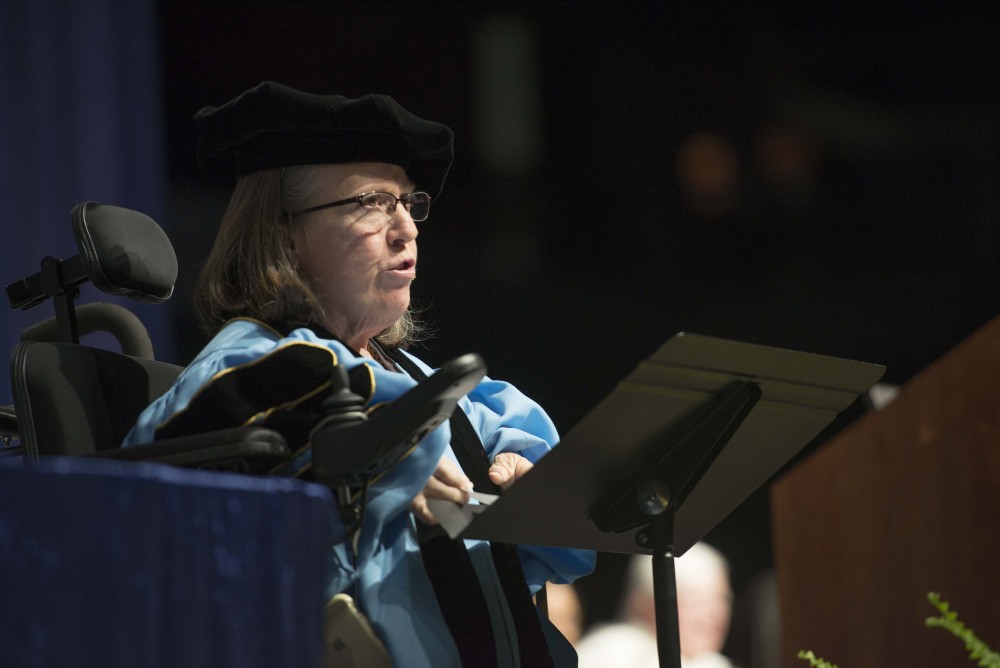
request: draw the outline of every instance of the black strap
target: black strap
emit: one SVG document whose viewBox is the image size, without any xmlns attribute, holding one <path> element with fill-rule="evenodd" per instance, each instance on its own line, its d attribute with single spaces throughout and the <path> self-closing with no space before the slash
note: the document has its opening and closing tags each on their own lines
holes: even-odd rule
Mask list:
<svg viewBox="0 0 1000 668">
<path fill-rule="evenodd" d="M 445 534 L 432 531 L 430 526 L 418 522 L 421 556 L 426 573 L 433 586 L 440 609 L 457 647 L 462 666 L 492 668 L 498 665 L 496 642 L 488 608 L 469 554 L 462 542 L 452 540 Z"/>
<path fill-rule="evenodd" d="M 456 409 L 449 421 L 452 434 L 451 446 L 461 467 L 478 491 L 499 494 L 501 490 L 488 478 L 490 463 L 478 434 L 463 410 Z M 421 367 L 398 349 L 387 350 L 381 347 L 377 349 L 418 382 L 424 380 L 428 377 Z"/>
<path fill-rule="evenodd" d="M 496 572 L 512 615 L 517 635 L 520 665 L 525 668 L 550 668 L 554 666 L 530 592 L 515 544 L 491 543 L 491 551 Z M 490 464 L 480 438 L 468 417 L 461 409 L 456 409 L 450 420 L 452 435 L 451 445 L 460 465 L 477 490 L 500 494 L 500 489 L 490 481 L 488 473 Z M 389 350 L 377 349 L 417 381 L 424 380 L 427 376 L 420 367 L 398 349 Z M 446 601 L 441 600 L 441 591 L 428 570 L 443 610 Z M 464 542 L 447 540 L 464 552 Z M 480 665 L 473 663 L 465 663 L 463 658 L 463 664 L 469 666 Z M 447 568 L 442 568 L 446 575 L 451 575 Z M 454 585 L 442 583 L 446 589 Z"/>
</svg>

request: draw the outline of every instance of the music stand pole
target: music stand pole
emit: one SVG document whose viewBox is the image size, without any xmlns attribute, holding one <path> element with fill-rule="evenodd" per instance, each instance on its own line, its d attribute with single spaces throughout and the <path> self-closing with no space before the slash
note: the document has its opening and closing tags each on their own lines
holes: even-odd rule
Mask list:
<svg viewBox="0 0 1000 668">
<path fill-rule="evenodd" d="M 636 542 L 653 553 L 654 606 L 658 656 L 660 668 L 680 668 L 679 626 L 674 558 L 674 514 L 761 397 L 760 387 L 754 383 L 737 380 L 683 424 L 683 435 L 676 439 L 666 438 L 667 448 L 661 442 L 653 449 L 655 458 L 639 472 L 640 479 L 604 508 L 595 519 L 598 527 L 615 529 L 618 522 L 644 525 L 636 535 Z"/>
<path fill-rule="evenodd" d="M 647 543 L 651 545 L 653 550 L 652 558 L 655 620 L 657 647 L 660 668 L 681 668 L 681 663 L 676 578 L 673 551 L 673 511 L 666 509 L 649 528 L 639 533 L 636 538 L 640 545 Z"/>
</svg>

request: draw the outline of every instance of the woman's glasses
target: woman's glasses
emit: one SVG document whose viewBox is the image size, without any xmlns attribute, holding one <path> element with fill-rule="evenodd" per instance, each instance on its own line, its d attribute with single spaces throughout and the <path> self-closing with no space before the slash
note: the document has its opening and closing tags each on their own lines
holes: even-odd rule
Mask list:
<svg viewBox="0 0 1000 668">
<path fill-rule="evenodd" d="M 419 222 L 428 219 L 431 198 L 429 193 L 418 191 L 398 197 L 386 192 L 372 192 L 364 193 L 345 199 L 319 205 L 294 212 L 290 214 L 292 218 L 305 214 L 328 208 L 355 203 L 370 211 L 377 211 L 390 215 L 395 212 L 397 205 L 401 203 L 414 221 Z"/>
</svg>

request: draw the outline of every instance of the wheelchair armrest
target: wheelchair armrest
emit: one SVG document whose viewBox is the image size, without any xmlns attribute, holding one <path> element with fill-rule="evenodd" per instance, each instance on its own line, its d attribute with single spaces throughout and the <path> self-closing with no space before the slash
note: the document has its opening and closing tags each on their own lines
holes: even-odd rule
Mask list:
<svg viewBox="0 0 1000 668">
<path fill-rule="evenodd" d="M 87 456 L 136 461 L 152 461 L 190 468 L 201 468 L 257 474 L 266 474 L 276 466 L 290 459 L 291 452 L 282 435 L 275 431 L 261 427 L 238 427 L 174 438 L 123 448 L 104 450 Z"/>
<path fill-rule="evenodd" d="M 395 400 L 372 412 L 366 421 L 357 422 L 329 420 L 321 421 L 314 429 L 310 437 L 317 481 L 334 486 L 345 480 L 356 480 L 385 469 L 407 456 L 427 434 L 451 416 L 456 409 L 458 400 L 476 387 L 486 373 L 485 361 L 478 354 L 470 353 L 453 359 Z"/>
</svg>

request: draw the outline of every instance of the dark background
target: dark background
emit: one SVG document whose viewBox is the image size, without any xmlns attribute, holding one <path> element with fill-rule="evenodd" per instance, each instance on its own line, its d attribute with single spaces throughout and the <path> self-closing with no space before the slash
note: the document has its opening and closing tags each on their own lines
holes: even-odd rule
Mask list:
<svg viewBox="0 0 1000 668">
<path fill-rule="evenodd" d="M 174 336 L 158 349 L 185 364 L 205 342 L 193 318 L 189 294 L 231 186 L 197 171 L 192 115 L 204 105 L 219 105 L 267 78 L 316 93 L 389 93 L 416 114 L 446 123 L 456 132 L 456 161 L 430 220 L 420 226 L 420 274 L 413 293 L 438 334 L 415 352 L 433 364 L 470 350 L 483 354 L 494 377 L 509 380 L 542 404 L 565 433 L 642 359 L 680 330 L 884 364 L 887 382 L 901 385 L 1000 311 L 997 264 L 1000 158 L 997 9 L 960 4 L 760 3 L 637 3 L 189 2 L 161 0 L 154 16 L 162 95 L 165 201 L 157 216 L 175 243 L 181 268 L 172 308 Z M 766 487 L 707 537 L 730 557 L 737 590 L 772 566 Z M 597 574 L 581 583 L 592 621 L 613 614 L 622 557 L 602 554 Z"/>
<path fill-rule="evenodd" d="M 447 123 L 457 132 L 456 162 L 430 220 L 421 227 L 420 275 L 413 292 L 439 334 L 417 353 L 436 363 L 469 350 L 484 354 L 494 377 L 510 380 L 544 405 L 565 432 L 639 362 L 676 331 L 689 331 L 885 364 L 887 382 L 901 384 L 1000 311 L 996 266 L 999 156 L 996 39 L 987 29 L 996 11 L 926 6 L 852 9 L 835 2 L 794 8 L 764 3 L 709 3 L 680 8 L 664 3 L 579 3 L 430 5 L 413 3 L 241 3 L 238 15 L 229 4 L 166 2 L 162 10 L 169 166 L 173 181 L 174 237 L 192 277 L 229 190 L 198 173 L 193 159 L 196 137 L 189 117 L 204 104 L 218 105 L 266 78 L 312 91 L 353 95 L 385 91 L 420 115 Z M 766 488 L 752 498 L 708 538 L 729 556 L 737 589 L 771 564 Z M 492 126 L 484 98 L 511 123 L 528 116 L 529 154 L 497 166 L 480 135 Z M 593 619 L 611 614 L 619 557 L 602 555 L 599 575 L 582 584 Z M 723 158 L 691 158 L 702 177 L 688 175 L 682 155 L 693 145 L 720 146 Z M 188 356 L 202 344 L 189 322 L 180 331 Z"/>
</svg>

